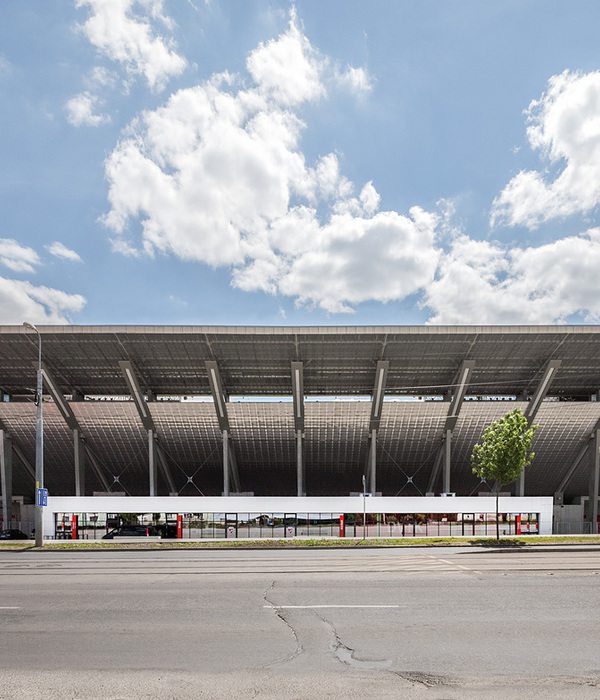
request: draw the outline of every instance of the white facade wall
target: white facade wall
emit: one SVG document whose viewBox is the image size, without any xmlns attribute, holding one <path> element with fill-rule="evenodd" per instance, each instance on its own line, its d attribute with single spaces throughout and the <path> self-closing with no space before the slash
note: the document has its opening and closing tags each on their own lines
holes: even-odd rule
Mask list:
<svg viewBox="0 0 600 700">
<path fill-rule="evenodd" d="M 54 538 L 55 513 L 191 513 L 327 513 L 338 514 L 363 512 L 363 496 L 341 497 L 181 497 L 104 497 L 76 497 L 48 496 L 48 504 L 44 509 L 44 534 Z M 366 497 L 364 505 L 367 513 L 496 513 L 496 497 Z M 539 513 L 539 535 L 552 535 L 553 497 L 499 497 L 499 513 Z"/>
</svg>

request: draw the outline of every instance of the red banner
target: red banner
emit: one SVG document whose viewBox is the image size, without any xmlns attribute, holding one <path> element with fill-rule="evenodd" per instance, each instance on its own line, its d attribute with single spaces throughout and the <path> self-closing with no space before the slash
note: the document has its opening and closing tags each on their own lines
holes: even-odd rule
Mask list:
<svg viewBox="0 0 600 700">
<path fill-rule="evenodd" d="M 178 514 L 177 519 L 177 538 L 180 539 L 182 538 L 182 516 Z"/>
</svg>

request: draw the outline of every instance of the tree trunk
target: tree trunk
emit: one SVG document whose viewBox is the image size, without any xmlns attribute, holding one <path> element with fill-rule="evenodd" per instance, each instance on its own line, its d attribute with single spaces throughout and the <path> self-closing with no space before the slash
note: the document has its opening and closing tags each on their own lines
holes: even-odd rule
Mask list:
<svg viewBox="0 0 600 700">
<path fill-rule="evenodd" d="M 497 486 L 496 489 L 496 536 L 497 542 L 499 539 L 499 486 Z"/>
</svg>

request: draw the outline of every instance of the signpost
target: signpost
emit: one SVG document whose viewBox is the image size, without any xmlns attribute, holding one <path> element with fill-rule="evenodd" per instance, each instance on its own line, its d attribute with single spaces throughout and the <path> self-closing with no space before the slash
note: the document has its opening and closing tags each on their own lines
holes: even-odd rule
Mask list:
<svg viewBox="0 0 600 700">
<path fill-rule="evenodd" d="M 37 491 L 37 505 L 41 507 L 46 506 L 47 506 L 48 490 L 44 488 L 38 488 Z"/>
</svg>

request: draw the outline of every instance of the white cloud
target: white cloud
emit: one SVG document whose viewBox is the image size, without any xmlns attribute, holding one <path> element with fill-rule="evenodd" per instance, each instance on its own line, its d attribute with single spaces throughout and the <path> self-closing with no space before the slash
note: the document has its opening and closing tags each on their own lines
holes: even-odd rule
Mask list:
<svg viewBox="0 0 600 700">
<path fill-rule="evenodd" d="M 353 183 L 341 174 L 337 156 L 331 152 L 309 166 L 299 146 L 304 124 L 294 111 L 299 105 L 325 97 L 325 82 L 336 79 L 328 58 L 320 56 L 300 30 L 293 13 L 288 29 L 275 40 L 260 45 L 250 55 L 246 64 L 253 81 L 252 87 L 235 89 L 240 79 L 225 73 L 197 87 L 177 91 L 162 108 L 143 114 L 126 132 L 106 163 L 110 208 L 103 221 L 114 232 L 113 249 L 123 253 L 172 254 L 182 259 L 233 267 L 233 284 L 245 290 L 262 290 L 296 297 L 300 303 L 316 305 L 331 312 L 350 311 L 353 304 L 370 299 L 389 301 L 414 293 L 433 278 L 439 253 L 433 248 L 437 218 L 414 207 L 409 218 L 393 212 L 378 212 L 380 197 L 371 181 L 355 196 Z M 139 221 L 142 241 L 137 247 L 129 228 Z"/>
<path fill-rule="evenodd" d="M 14 272 L 26 272 L 31 273 L 35 272 L 34 266 L 39 265 L 41 261 L 38 255 L 32 248 L 23 246 L 13 239 L 0 239 L 0 262 Z"/>
<path fill-rule="evenodd" d="M 352 305 L 369 300 L 385 302 L 403 298 L 418 291 L 433 280 L 439 254 L 433 246 L 438 218 L 415 207 L 411 211 L 411 218 L 392 212 L 381 212 L 369 219 L 348 214 L 334 215 L 326 225 L 320 225 L 311 210 L 292 212 L 271 227 L 269 245 L 263 255 L 257 254 L 252 262 L 236 271 L 233 284 L 243 289 L 273 291 L 297 298 L 298 302 L 316 305 L 331 313 L 352 312 Z"/>
<path fill-rule="evenodd" d="M 66 293 L 62 291 L 42 286 L 34 286 L 28 282 L 8 279 L 0 277 L 0 323 L 5 325 L 20 324 L 26 321 L 36 324 L 65 324 L 70 322 L 69 314 L 80 311 L 86 303 L 85 297 Z"/>
<path fill-rule="evenodd" d="M 186 60 L 177 53 L 172 42 L 156 33 L 154 25 L 161 22 L 167 30 L 173 27 L 172 19 L 163 14 L 163 0 L 76 0 L 76 7 L 89 7 L 90 15 L 81 28 L 88 39 L 100 52 L 111 60 L 123 65 L 130 76 L 143 76 L 150 87 L 158 90 L 162 89 L 170 78 L 180 75 L 187 65 Z"/>
<path fill-rule="evenodd" d="M 542 223 L 557 218 L 563 218 L 579 212 L 589 212 L 600 203 L 600 71 L 584 74 L 566 71 L 551 78 L 547 90 L 540 99 L 531 103 L 527 111 L 529 125 L 527 133 L 531 147 L 538 150 L 552 164 L 560 164 L 561 170 L 554 179 L 542 171 L 520 171 L 493 202 L 491 224 L 498 222 L 536 228 Z"/>
<path fill-rule="evenodd" d="M 259 93 L 285 106 L 294 105 L 323 96 L 326 92 L 321 77 L 328 61 L 320 56 L 300 30 L 293 11 L 288 31 L 275 40 L 262 44 L 251 53 L 247 61 L 247 69 L 257 85 Z"/>
<path fill-rule="evenodd" d="M 344 71 L 336 69 L 336 77 L 339 84 L 351 92 L 357 95 L 366 94 L 372 91 L 373 85 L 373 80 L 366 69 L 361 67 L 356 68 L 348 65 Z"/>
<path fill-rule="evenodd" d="M 596 273 L 600 266 L 600 229 L 595 228 L 577 236 L 572 236 L 540 246 L 507 250 L 499 245 L 462 236 L 457 238 L 448 254 L 442 256 L 437 278 L 428 288 L 425 295 L 425 304 L 434 311 L 429 323 L 459 324 L 464 323 L 526 323 L 543 324 L 564 322 L 571 315 L 579 314 L 587 321 L 598 322 L 600 318 L 600 276 Z"/>
<path fill-rule="evenodd" d="M 105 114 L 94 114 L 94 110 L 99 101 L 98 97 L 86 91 L 68 100 L 65 106 L 67 114 L 67 120 L 74 126 L 98 126 L 111 122 L 110 117 Z"/>
<path fill-rule="evenodd" d="M 117 74 L 101 66 L 95 66 L 91 71 L 85 82 L 90 88 L 94 90 L 105 87 L 112 88 L 114 87 L 117 81 Z"/>
<path fill-rule="evenodd" d="M 83 262 L 80 256 L 74 251 L 68 248 L 61 242 L 56 241 L 51 244 L 44 247 L 54 256 L 70 261 L 75 262 Z"/>
</svg>

